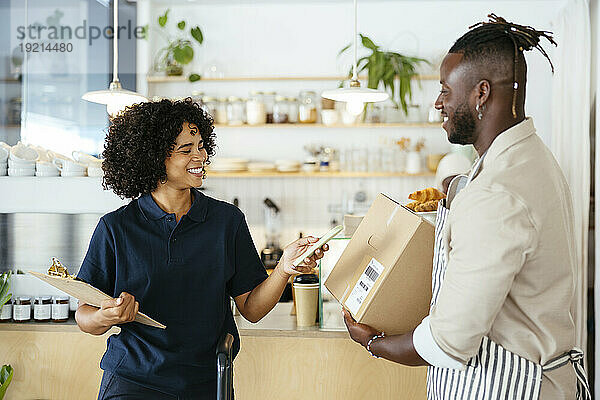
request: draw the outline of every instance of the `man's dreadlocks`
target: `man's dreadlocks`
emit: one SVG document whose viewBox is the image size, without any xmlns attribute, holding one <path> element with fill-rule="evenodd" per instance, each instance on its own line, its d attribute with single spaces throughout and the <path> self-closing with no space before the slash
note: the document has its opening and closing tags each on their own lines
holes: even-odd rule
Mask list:
<svg viewBox="0 0 600 400">
<path fill-rule="evenodd" d="M 516 119 L 516 102 L 519 85 L 517 78 L 519 63 L 523 63 L 523 69 L 527 68 L 523 52 L 536 48 L 549 62 L 553 73 L 554 67 L 548 55 L 540 43 L 540 38 L 544 37 L 553 45 L 557 45 L 553 38 L 553 32 L 539 31 L 529 26 L 525 26 L 512 23 L 491 13 L 488 22 L 481 22 L 469 27 L 469 31 L 457 40 L 449 51 L 451 53 L 462 53 L 465 61 L 481 61 L 500 56 L 506 56 L 509 51 L 513 53 L 513 90 L 512 113 Z"/>
</svg>

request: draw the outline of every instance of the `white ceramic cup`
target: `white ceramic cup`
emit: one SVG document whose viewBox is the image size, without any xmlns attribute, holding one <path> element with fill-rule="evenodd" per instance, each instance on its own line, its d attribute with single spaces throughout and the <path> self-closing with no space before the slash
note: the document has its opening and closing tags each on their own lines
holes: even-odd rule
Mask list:
<svg viewBox="0 0 600 400">
<path fill-rule="evenodd" d="M 83 152 L 77 151 L 73 151 L 72 154 L 72 158 L 76 161 L 82 164 L 95 164 L 100 163 L 103 161 L 99 159 L 98 158 Z"/>
<path fill-rule="evenodd" d="M 49 173 L 57 173 L 58 175 L 59 171 L 58 168 L 51 162 L 46 162 L 38 161 L 36 164 L 36 172 Z"/>
<path fill-rule="evenodd" d="M 61 174 L 62 177 L 82 177 L 86 176 L 86 172 L 84 171 L 74 171 L 70 170 L 72 171 L 62 171 Z"/>
<path fill-rule="evenodd" d="M 8 167 L 8 168 L 23 169 L 31 169 L 35 170 L 36 161 L 16 161 L 9 158 L 7 163 Z"/>
<path fill-rule="evenodd" d="M 9 159 L 17 162 L 21 162 L 25 161 L 34 162 L 38 160 L 39 156 L 38 152 L 33 148 L 26 146 L 19 142 L 18 144 L 12 147 L 10 152 Z"/>
<path fill-rule="evenodd" d="M 326 109 L 321 111 L 321 119 L 323 124 L 328 126 L 333 125 L 337 123 L 339 118 L 339 115 L 337 110 Z"/>
<path fill-rule="evenodd" d="M 1 146 L 0 147 L 0 163 L 6 163 L 8 159 L 10 152 L 9 150 Z"/>
<path fill-rule="evenodd" d="M 65 176 L 65 173 L 69 174 L 71 173 L 78 174 L 82 174 L 76 176 L 81 176 L 85 175 L 85 173 L 87 166 L 83 164 L 76 162 L 72 160 L 65 160 L 58 157 L 53 159 L 53 164 L 61 171 L 61 175 Z"/>
<path fill-rule="evenodd" d="M 422 158 L 420 152 L 412 151 L 407 154 L 405 172 L 409 174 L 419 174 L 422 170 Z"/>
<path fill-rule="evenodd" d="M 103 172 L 102 168 L 100 167 L 90 165 L 89 167 L 88 165 L 87 175 L 90 177 L 102 177 L 104 173 Z"/>
<path fill-rule="evenodd" d="M 28 169 L 12 168 L 8 168 L 8 175 L 11 176 L 34 176 L 35 174 L 35 169 Z"/>
</svg>

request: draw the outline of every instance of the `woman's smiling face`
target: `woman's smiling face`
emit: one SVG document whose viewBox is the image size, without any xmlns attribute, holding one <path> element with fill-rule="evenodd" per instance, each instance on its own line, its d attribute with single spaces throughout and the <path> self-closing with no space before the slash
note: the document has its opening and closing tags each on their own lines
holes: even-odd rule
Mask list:
<svg viewBox="0 0 600 400">
<path fill-rule="evenodd" d="M 207 161 L 208 155 L 205 149 L 202 137 L 197 126 L 192 123 L 184 122 L 180 133 L 177 137 L 175 142 L 174 149 L 170 155 L 165 161 L 165 165 L 167 174 L 167 183 L 165 184 L 177 189 L 184 189 L 192 187 L 200 187 L 205 177 L 204 165 Z"/>
</svg>

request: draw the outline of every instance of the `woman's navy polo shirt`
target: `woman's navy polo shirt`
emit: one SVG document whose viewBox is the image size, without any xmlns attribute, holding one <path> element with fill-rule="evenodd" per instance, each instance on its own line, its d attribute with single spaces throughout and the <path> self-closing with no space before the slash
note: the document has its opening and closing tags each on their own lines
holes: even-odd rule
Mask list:
<svg viewBox="0 0 600 400">
<path fill-rule="evenodd" d="M 102 217 L 92 237 L 88 251 L 78 274 L 78 278 L 115 297 L 125 291 L 135 296 L 141 311 L 167 326 L 165 330 L 151 327 L 134 322 L 120 325 L 121 333 L 109 337 L 106 351 L 101 362 L 101 368 L 123 378 L 151 388 L 174 394 L 200 393 L 216 379 L 216 345 L 221 335 L 228 331 L 235 337 L 234 348 L 235 355 L 239 350 L 239 337 L 230 308 L 230 298 L 249 292 L 266 279 L 267 275 L 258 255 L 248 229 L 243 213 L 235 206 L 206 196 L 193 188 L 193 202 L 191 208 L 177 223 L 174 214 L 165 213 L 148 194 Z"/>
</svg>

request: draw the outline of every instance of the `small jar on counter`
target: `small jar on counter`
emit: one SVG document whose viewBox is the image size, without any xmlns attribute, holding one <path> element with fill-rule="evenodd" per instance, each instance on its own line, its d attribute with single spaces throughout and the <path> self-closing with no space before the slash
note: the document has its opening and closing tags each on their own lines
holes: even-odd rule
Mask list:
<svg viewBox="0 0 600 400">
<path fill-rule="evenodd" d="M 13 302 L 13 321 L 17 323 L 25 322 L 29 322 L 31 319 L 31 297 L 27 296 L 17 296 Z"/>
<path fill-rule="evenodd" d="M 298 121 L 301 123 L 316 123 L 317 119 L 317 104 L 316 93 L 313 91 L 302 91 L 300 94 L 299 110 L 298 115 Z"/>
<path fill-rule="evenodd" d="M 216 117 L 217 109 L 217 102 L 216 98 L 209 96 L 204 96 L 202 99 L 202 106 L 205 111 L 213 118 L 213 121 Z"/>
<path fill-rule="evenodd" d="M 239 97 L 232 96 L 228 98 L 227 111 L 227 125 L 242 125 L 244 120 L 244 105 Z"/>
<path fill-rule="evenodd" d="M 288 122 L 291 123 L 297 123 L 298 121 L 298 101 L 296 97 L 289 97 L 287 98 L 288 106 Z"/>
<path fill-rule="evenodd" d="M 52 296 L 52 322 L 64 322 L 68 321 L 69 315 L 69 296 Z"/>
<path fill-rule="evenodd" d="M 215 125 L 216 124 L 227 124 L 228 121 L 227 116 L 227 108 L 228 102 L 227 98 L 219 98 L 217 104 L 216 116 L 214 120 Z"/>
<path fill-rule="evenodd" d="M 0 310 L 0 323 L 5 322 L 10 322 L 12 318 L 12 297 L 4 304 Z"/>
<path fill-rule="evenodd" d="M 269 92 L 264 92 L 263 97 L 265 106 L 266 116 L 266 123 L 273 123 L 273 107 L 275 102 L 276 92 L 272 91 L 267 91 Z"/>
<path fill-rule="evenodd" d="M 289 104 L 286 98 L 282 96 L 276 96 L 275 101 L 273 108 L 273 123 L 279 124 L 282 123 L 289 123 Z"/>
<path fill-rule="evenodd" d="M 255 91 L 250 93 L 251 94 L 246 103 L 246 113 L 247 123 L 250 125 L 261 125 L 266 123 L 266 113 L 265 104 L 263 100 L 263 92 Z"/>
<path fill-rule="evenodd" d="M 34 321 L 39 322 L 49 322 L 51 319 L 51 313 L 52 301 L 51 296 L 37 296 L 34 298 L 33 311 L 33 315 Z"/>
</svg>

